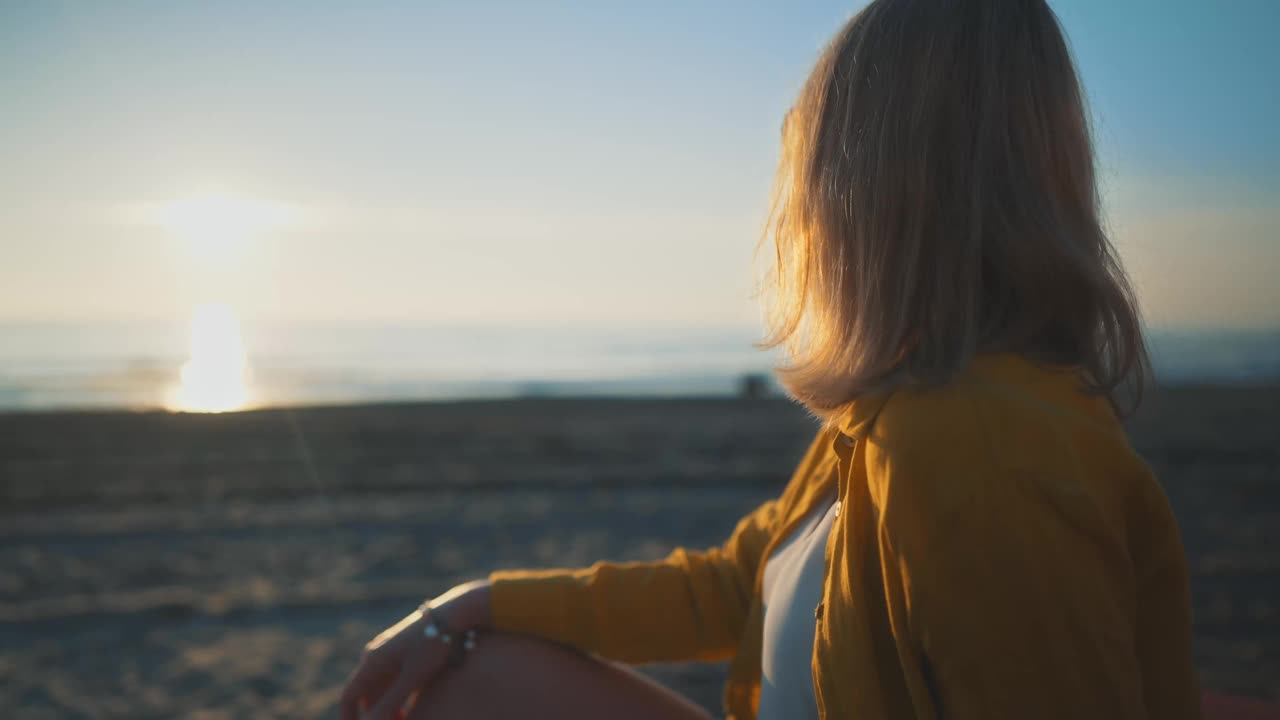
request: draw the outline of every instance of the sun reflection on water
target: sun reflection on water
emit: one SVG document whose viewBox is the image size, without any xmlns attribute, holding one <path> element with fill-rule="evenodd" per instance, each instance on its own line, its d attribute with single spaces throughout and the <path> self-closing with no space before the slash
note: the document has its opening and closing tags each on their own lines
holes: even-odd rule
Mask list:
<svg viewBox="0 0 1280 720">
<path fill-rule="evenodd" d="M 195 412 L 223 412 L 244 409 L 249 405 L 248 370 L 247 359 L 238 318 L 231 307 L 221 302 L 198 305 L 194 310 L 191 318 L 189 359 L 181 369 L 180 382 L 173 392 L 169 405 L 172 410 Z"/>
</svg>

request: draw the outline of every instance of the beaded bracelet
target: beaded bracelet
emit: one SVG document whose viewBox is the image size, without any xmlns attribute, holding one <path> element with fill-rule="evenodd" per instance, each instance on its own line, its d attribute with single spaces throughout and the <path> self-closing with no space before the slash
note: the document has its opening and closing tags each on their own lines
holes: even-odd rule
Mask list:
<svg viewBox="0 0 1280 720">
<path fill-rule="evenodd" d="M 430 640 L 437 640 L 450 648 L 448 657 L 446 662 L 449 667 L 455 668 L 461 665 L 467 653 L 475 649 L 478 635 L 475 629 L 470 629 L 465 632 L 461 643 L 454 643 L 454 633 L 450 631 L 439 610 L 431 606 L 429 602 L 424 604 L 419 608 L 426 621 L 423 628 L 423 636 Z"/>
</svg>

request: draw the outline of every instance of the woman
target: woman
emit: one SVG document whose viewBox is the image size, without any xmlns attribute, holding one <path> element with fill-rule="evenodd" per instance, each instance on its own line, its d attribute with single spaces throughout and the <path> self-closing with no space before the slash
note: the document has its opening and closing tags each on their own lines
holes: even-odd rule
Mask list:
<svg viewBox="0 0 1280 720">
<path fill-rule="evenodd" d="M 731 718 L 1191 718 L 1200 714 L 1191 658 L 1187 571 L 1177 529 L 1163 492 L 1126 440 L 1117 416 L 1135 405 L 1147 362 L 1134 298 L 1100 222 L 1091 143 L 1082 93 L 1060 27 L 1044 0 L 875 0 L 846 24 L 821 57 L 786 120 L 769 235 L 775 247 L 772 342 L 789 350 L 780 380 L 824 425 L 783 494 L 743 519 L 725 546 L 699 552 L 679 549 L 657 563 L 597 564 L 589 569 L 499 573 L 445 594 L 373 640 L 343 696 L 344 717 L 390 718 L 411 702 L 410 717 L 702 718 L 704 711 L 609 661 L 733 660 L 724 703 Z"/>
</svg>

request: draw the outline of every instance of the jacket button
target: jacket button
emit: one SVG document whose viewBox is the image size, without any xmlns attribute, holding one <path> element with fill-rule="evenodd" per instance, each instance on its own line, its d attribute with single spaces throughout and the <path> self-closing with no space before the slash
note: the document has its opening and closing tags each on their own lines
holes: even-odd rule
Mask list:
<svg viewBox="0 0 1280 720">
<path fill-rule="evenodd" d="M 821 621 L 823 615 L 824 609 L 824 603 L 821 602 L 815 607 L 814 614 L 815 621 Z"/>
</svg>

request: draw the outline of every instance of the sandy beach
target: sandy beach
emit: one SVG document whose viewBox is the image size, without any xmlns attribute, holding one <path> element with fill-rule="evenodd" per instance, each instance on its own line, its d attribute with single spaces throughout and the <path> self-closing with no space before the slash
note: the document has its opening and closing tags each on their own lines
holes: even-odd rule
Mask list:
<svg viewBox="0 0 1280 720">
<path fill-rule="evenodd" d="M 527 400 L 272 410 L 220 415 L 110 412 L 0 415 L 0 704 L 5 718 L 331 718 L 334 700 L 364 641 L 430 595 L 495 568 L 585 564 L 597 560 L 660 557 L 675 545 L 706 546 L 721 542 L 741 515 L 781 488 L 816 426 L 800 409 L 780 399 L 712 400 L 531 399 Z M 1130 424 L 1133 441 L 1163 481 L 1182 525 L 1193 574 L 1196 656 L 1206 688 L 1280 699 L 1280 387 L 1162 389 Z M 650 668 L 654 675 L 718 711 L 722 667 L 677 665 Z"/>
</svg>

